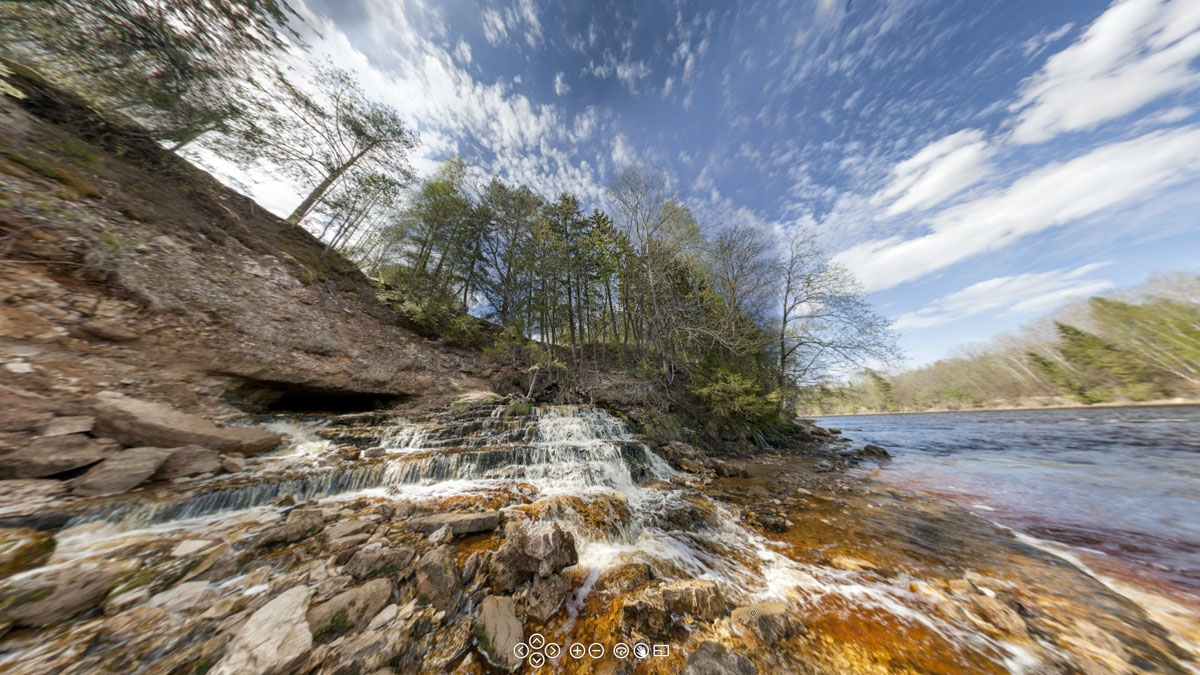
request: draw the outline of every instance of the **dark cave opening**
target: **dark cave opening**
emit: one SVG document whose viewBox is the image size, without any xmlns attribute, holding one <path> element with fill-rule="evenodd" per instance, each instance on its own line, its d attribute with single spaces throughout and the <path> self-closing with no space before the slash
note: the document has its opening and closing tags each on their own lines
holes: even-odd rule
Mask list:
<svg viewBox="0 0 1200 675">
<path fill-rule="evenodd" d="M 224 400 L 247 412 L 254 413 L 344 413 L 367 412 L 389 408 L 408 399 L 408 395 L 391 392 L 367 391 L 316 387 L 284 382 L 245 379 L 225 391 Z"/>
</svg>

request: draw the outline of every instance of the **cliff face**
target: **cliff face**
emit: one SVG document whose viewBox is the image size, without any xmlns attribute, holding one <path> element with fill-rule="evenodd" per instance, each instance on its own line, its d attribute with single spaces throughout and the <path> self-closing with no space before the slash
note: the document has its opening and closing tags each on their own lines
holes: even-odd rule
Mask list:
<svg viewBox="0 0 1200 675">
<path fill-rule="evenodd" d="M 0 95 L 0 396 L 11 411 L 39 409 L 106 389 L 166 402 L 183 409 L 210 414 L 238 410 L 368 409 L 376 405 L 439 399 L 455 391 L 487 387 L 498 370 L 478 353 L 457 351 L 417 335 L 374 299 L 374 285 L 301 228 L 291 226 L 193 166 L 140 137 L 136 129 L 99 117 L 76 98 L 50 87 L 28 72 L 7 79 L 27 96 L 21 99 Z"/>
</svg>

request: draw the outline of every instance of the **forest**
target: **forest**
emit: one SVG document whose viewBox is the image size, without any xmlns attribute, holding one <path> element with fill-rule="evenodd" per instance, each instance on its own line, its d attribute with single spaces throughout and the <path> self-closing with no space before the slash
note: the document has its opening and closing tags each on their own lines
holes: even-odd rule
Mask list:
<svg viewBox="0 0 1200 675">
<path fill-rule="evenodd" d="M 379 283 L 380 297 L 427 334 L 464 347 L 485 348 L 531 373 L 530 394 L 540 376 L 571 384 L 583 370 L 626 369 L 661 389 L 697 398 L 718 419 L 750 424 L 769 422 L 794 410 L 802 390 L 837 370 L 891 362 L 898 354 L 885 319 L 870 309 L 850 272 L 830 262 L 812 231 L 778 229 L 751 222 L 701 222 L 670 175 L 644 163 L 619 168 L 600 203 L 586 204 L 571 194 L 545 195 L 489 175 L 458 157 L 446 157 L 433 175 L 417 177 L 410 162 L 420 140 L 399 111 L 368 96 L 353 74 L 307 55 L 301 17 L 283 0 L 229 2 L 125 0 L 64 0 L 56 2 L 9 2 L 0 7 L 0 32 L 11 67 L 33 66 L 47 77 L 72 88 L 106 114 L 125 118 L 162 147 L 197 163 L 226 162 L 273 175 L 295 187 L 300 198 L 285 219 L 324 241 L 329 265 L 355 266 Z M 478 317 L 500 326 L 491 331 Z"/>
<path fill-rule="evenodd" d="M 960 355 L 892 375 L 867 369 L 848 382 L 828 382 L 806 389 L 799 408 L 809 414 L 918 411 L 1160 401 L 1176 399 L 1193 400 L 1200 396 L 1200 275 L 1180 273 L 1156 277 L 1141 287 L 1078 301 L 1012 335 L 999 336 L 988 343 L 963 350 Z"/>
</svg>

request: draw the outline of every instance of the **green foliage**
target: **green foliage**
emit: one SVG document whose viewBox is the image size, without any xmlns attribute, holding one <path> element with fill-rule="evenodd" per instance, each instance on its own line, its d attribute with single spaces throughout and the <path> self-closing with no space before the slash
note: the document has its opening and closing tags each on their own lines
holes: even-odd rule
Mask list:
<svg viewBox="0 0 1200 675">
<path fill-rule="evenodd" d="M 484 331 L 480 320 L 465 314 L 460 314 L 451 320 L 448 327 L 442 332 L 442 338 L 448 343 L 463 347 L 480 348 L 486 344 L 487 336 Z"/>
<path fill-rule="evenodd" d="M 756 380 L 721 364 L 711 372 L 703 374 L 696 383 L 689 387 L 690 391 L 698 397 L 712 413 L 728 423 L 744 423 L 752 425 L 762 424 L 774 420 L 777 415 L 776 403 Z"/>
</svg>

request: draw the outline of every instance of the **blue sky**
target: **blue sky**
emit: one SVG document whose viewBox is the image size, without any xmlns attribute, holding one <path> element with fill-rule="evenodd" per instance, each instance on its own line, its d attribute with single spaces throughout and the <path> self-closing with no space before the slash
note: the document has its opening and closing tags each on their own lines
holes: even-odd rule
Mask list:
<svg viewBox="0 0 1200 675">
<path fill-rule="evenodd" d="M 1200 1 L 1184 0 L 945 2 L 817 0 L 813 2 L 579 2 L 395 0 L 308 0 L 301 10 L 320 35 L 311 40 L 312 52 L 357 72 L 371 95 L 396 107 L 422 135 L 414 165 L 426 173 L 444 156 L 460 153 L 484 175 L 529 185 L 548 197 L 566 190 L 603 209 L 605 184 L 617 169 L 635 161 L 668 171 L 704 225 L 737 219 L 777 228 L 812 227 L 820 233 L 831 254 L 857 274 L 878 309 L 894 321 L 912 365 L 943 357 L 956 345 L 985 339 L 1052 310 L 1068 298 L 1141 282 L 1155 271 L 1200 269 Z M 254 194 L 270 208 L 286 212 L 299 200 L 288 187 L 260 185 Z"/>
</svg>

